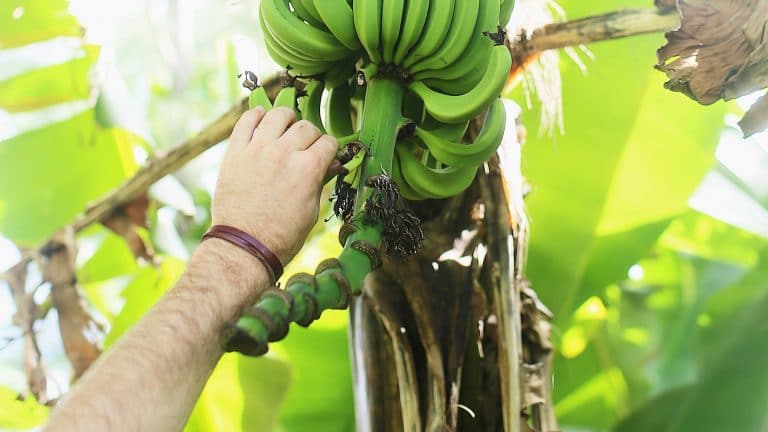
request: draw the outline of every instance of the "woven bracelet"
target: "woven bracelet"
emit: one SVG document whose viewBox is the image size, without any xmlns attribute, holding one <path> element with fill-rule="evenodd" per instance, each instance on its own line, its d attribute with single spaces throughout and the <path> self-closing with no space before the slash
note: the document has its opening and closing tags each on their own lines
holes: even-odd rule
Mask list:
<svg viewBox="0 0 768 432">
<path fill-rule="evenodd" d="M 271 281 L 274 285 L 283 273 L 283 266 L 278 257 L 268 248 L 262 243 L 249 234 L 239 229 L 225 225 L 214 225 L 202 237 L 203 241 L 209 238 L 217 238 L 228 242 L 242 249 L 259 260 L 265 267 L 270 275 Z"/>
</svg>

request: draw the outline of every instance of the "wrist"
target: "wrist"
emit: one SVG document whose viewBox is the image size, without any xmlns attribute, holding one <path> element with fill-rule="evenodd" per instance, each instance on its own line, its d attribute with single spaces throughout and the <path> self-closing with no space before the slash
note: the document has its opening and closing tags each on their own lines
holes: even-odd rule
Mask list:
<svg viewBox="0 0 768 432">
<path fill-rule="evenodd" d="M 217 238 L 211 238 L 202 242 L 190 263 L 190 271 L 195 272 L 206 279 L 205 283 L 214 294 L 216 298 L 216 303 L 220 305 L 222 316 L 225 322 L 233 322 L 241 315 L 242 309 L 255 303 L 264 291 L 271 285 L 270 274 L 262 262 L 237 246 Z"/>
</svg>

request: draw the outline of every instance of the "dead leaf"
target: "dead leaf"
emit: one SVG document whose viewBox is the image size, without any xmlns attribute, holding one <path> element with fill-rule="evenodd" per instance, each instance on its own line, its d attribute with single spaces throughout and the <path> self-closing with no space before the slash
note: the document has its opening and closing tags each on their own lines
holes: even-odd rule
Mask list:
<svg viewBox="0 0 768 432">
<path fill-rule="evenodd" d="M 739 123 L 740 126 L 745 136 L 746 137 L 750 136 L 763 130 L 768 129 L 768 94 L 761 97 L 750 109 Z"/>
<path fill-rule="evenodd" d="M 99 326 L 90 315 L 81 296 L 75 275 L 75 261 L 76 251 L 74 233 L 70 227 L 55 234 L 50 241 L 52 248 L 43 268 L 44 279 L 51 284 L 51 290 L 53 302 L 58 312 L 60 330 L 65 352 L 73 367 L 73 378 L 77 379 L 97 359 L 101 352 L 93 336 L 99 332 Z"/>
<path fill-rule="evenodd" d="M 678 0 L 677 4 L 681 17 L 681 28 L 666 34 L 668 43 L 657 52 L 659 62 L 656 67 L 667 74 L 669 80 L 664 86 L 671 90 L 681 92 L 700 103 L 707 105 L 722 99 L 728 100 L 760 90 L 768 86 L 768 0 Z M 658 0 L 665 6 L 670 0 Z"/>
</svg>

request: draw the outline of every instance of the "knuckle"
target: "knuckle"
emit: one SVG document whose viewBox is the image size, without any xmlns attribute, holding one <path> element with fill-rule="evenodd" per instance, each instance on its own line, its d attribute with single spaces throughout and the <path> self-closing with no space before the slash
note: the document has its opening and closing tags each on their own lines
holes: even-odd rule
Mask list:
<svg viewBox="0 0 768 432">
<path fill-rule="evenodd" d="M 299 121 L 296 124 L 298 129 L 308 132 L 318 133 L 319 135 L 319 129 L 311 122 L 307 120 L 304 119 Z"/>
</svg>

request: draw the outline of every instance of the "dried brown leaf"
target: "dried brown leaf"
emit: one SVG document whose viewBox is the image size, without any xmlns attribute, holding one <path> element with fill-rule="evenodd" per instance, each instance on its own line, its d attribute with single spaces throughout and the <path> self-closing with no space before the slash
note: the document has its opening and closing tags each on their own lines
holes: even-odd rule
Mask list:
<svg viewBox="0 0 768 432">
<path fill-rule="evenodd" d="M 664 85 L 668 89 L 681 92 L 705 106 L 721 99 L 731 99 L 748 94 L 768 86 L 768 0 L 678 0 L 677 4 L 681 18 L 680 29 L 666 33 L 668 43 L 657 52 L 659 62 L 656 67 L 667 74 L 669 81 Z M 668 4 L 670 0 L 658 0 L 663 6 Z"/>
<path fill-rule="evenodd" d="M 81 296 L 75 275 L 75 257 L 76 253 L 74 231 L 70 228 L 58 232 L 51 238 L 52 250 L 43 268 L 44 279 L 51 284 L 53 302 L 58 312 L 60 330 L 65 352 L 73 367 L 73 374 L 75 379 L 81 376 L 85 371 L 100 355 L 100 350 L 93 338 L 94 334 L 99 327 L 89 313 Z"/>
</svg>

